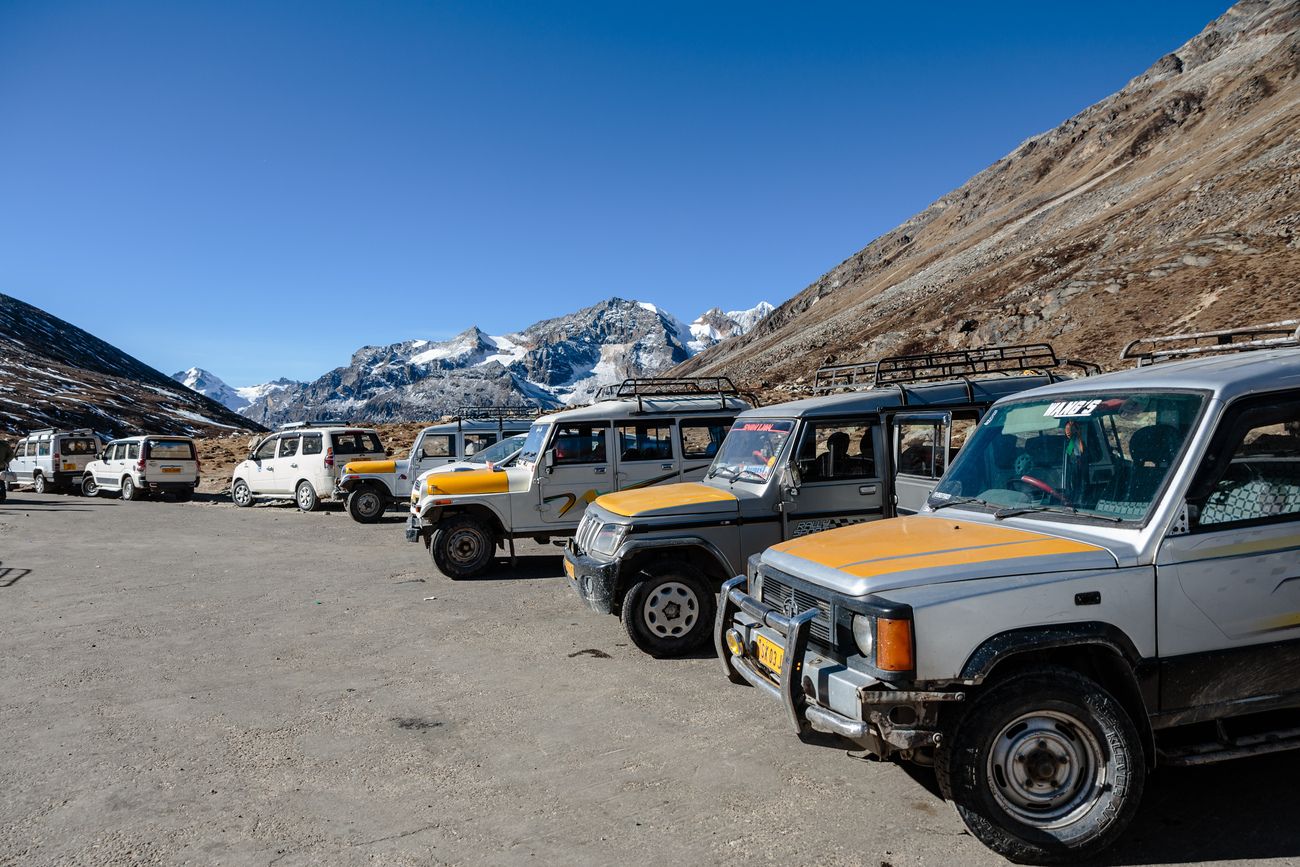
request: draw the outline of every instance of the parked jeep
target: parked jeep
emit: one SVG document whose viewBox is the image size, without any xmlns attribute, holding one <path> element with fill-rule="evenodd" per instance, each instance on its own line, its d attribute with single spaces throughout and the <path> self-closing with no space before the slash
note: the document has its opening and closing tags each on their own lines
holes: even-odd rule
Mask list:
<svg viewBox="0 0 1300 867">
<path fill-rule="evenodd" d="M 475 576 L 491 566 L 497 546 L 508 546 L 513 558 L 513 540 L 530 537 L 543 542 L 572 535 L 587 505 L 605 492 L 701 478 L 737 414 L 751 406 L 725 377 L 673 379 L 652 378 L 630 379 L 600 394 L 594 404 L 537 418 L 530 428 L 521 453 L 510 466 L 475 471 L 428 474 L 411 495 L 411 514 L 405 535 L 409 541 L 423 541 L 438 569 L 453 579 Z"/>
<path fill-rule="evenodd" d="M 814 378 L 815 397 L 750 410 L 737 417 L 703 481 L 607 494 L 593 502 L 565 553 L 565 570 L 579 596 L 596 612 L 620 616 L 629 637 L 643 651 L 660 657 L 687 653 L 710 641 L 717 588 L 744 567 L 748 557 L 778 542 L 826 529 L 916 512 L 987 407 L 1001 397 L 1060 380 L 1065 369 L 1087 372 L 1096 367 L 1058 359 L 1050 344 L 1032 344 L 892 357 L 875 362 L 821 368 Z"/>
<path fill-rule="evenodd" d="M 811 729 L 842 736 L 875 754 L 934 765 L 940 787 L 975 837 L 1013 861 L 1042 862 L 1091 857 L 1115 840 L 1136 812 L 1147 774 L 1159 765 L 1191 765 L 1300 747 L 1300 446 L 1300 350 L 1269 348 L 1228 357 L 1219 354 L 1250 347 L 1300 346 L 1300 320 L 1263 327 L 1141 341 L 1125 354 L 1156 365 L 1044 387 L 1006 398 L 990 409 L 919 514 L 785 541 L 752 558 L 745 574 L 726 582 L 714 636 L 726 676 L 758 688 L 782 705 L 793 733 Z"/>
<path fill-rule="evenodd" d="M 503 438 L 526 433 L 537 411 L 522 407 L 462 407 L 453 421 L 427 427 L 418 434 L 408 458 L 355 461 L 345 465 L 335 488 L 335 497 L 344 501 L 347 512 L 355 521 L 367 523 L 378 521 L 390 506 L 407 503 L 415 480 L 429 470 L 465 461 Z"/>
</svg>

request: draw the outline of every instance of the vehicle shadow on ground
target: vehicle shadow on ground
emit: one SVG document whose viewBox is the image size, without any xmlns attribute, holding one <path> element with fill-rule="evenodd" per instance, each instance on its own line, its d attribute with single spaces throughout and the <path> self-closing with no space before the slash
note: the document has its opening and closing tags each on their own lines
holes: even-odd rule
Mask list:
<svg viewBox="0 0 1300 867">
<path fill-rule="evenodd" d="M 1300 772 L 1300 751 L 1235 760 L 1197 768 L 1160 768 L 1148 777 L 1140 811 L 1121 840 L 1096 863 L 1108 865 L 1175 864 L 1232 860 L 1300 858 L 1300 827 L 1291 820 Z M 937 799 L 942 799 L 932 770 L 905 763 L 900 766 Z"/>
<path fill-rule="evenodd" d="M 483 574 L 467 580 L 484 582 L 489 581 L 548 580 L 566 580 L 560 562 L 561 556 L 558 552 L 554 555 L 521 555 L 516 558 L 515 566 L 511 566 L 509 557 L 497 557 L 493 565 Z"/>
<path fill-rule="evenodd" d="M 5 500 L 0 501 L 0 510 L 21 511 L 81 511 L 86 512 L 93 511 L 94 501 L 81 498 L 70 498 L 30 499 L 20 495 L 16 497 L 11 491 Z"/>
<path fill-rule="evenodd" d="M 11 587 L 23 578 L 30 574 L 32 570 L 28 568 L 14 567 L 7 567 L 0 563 L 0 589 Z"/>
</svg>

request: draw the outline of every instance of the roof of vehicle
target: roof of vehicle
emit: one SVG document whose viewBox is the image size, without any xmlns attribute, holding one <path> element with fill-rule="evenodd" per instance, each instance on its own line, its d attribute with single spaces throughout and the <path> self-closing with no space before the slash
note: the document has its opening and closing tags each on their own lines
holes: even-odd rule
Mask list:
<svg viewBox="0 0 1300 867">
<path fill-rule="evenodd" d="M 157 434 L 142 434 L 116 438 L 110 441 L 108 444 L 140 440 L 155 439 L 184 440 L 193 440 L 193 437 L 185 435 Z"/>
<path fill-rule="evenodd" d="M 1235 354 L 1204 357 L 1148 365 L 1036 389 L 1024 397 L 1052 394 L 1063 394 L 1133 389 L 1189 389 L 1209 391 L 1217 398 L 1227 400 L 1252 393 L 1289 388 L 1300 388 L 1300 349 L 1250 350 Z"/>
<path fill-rule="evenodd" d="M 861 391 L 829 394 L 760 407 L 744 412 L 741 417 L 783 417 L 816 418 L 848 416 L 873 413 L 888 409 L 954 406 L 975 403 L 988 404 L 1009 395 L 1053 382 L 1065 382 L 1059 375 L 1028 374 L 1024 375 L 993 375 L 960 380 L 891 385 Z"/>
<path fill-rule="evenodd" d="M 272 432 L 267 435 L 293 435 L 305 433 L 339 433 L 354 432 L 373 433 L 378 435 L 378 431 L 374 428 L 356 425 L 320 426 L 308 426 L 284 428 Z"/>
<path fill-rule="evenodd" d="M 663 397 L 642 397 L 638 399 L 607 400 L 542 416 L 538 421 L 551 422 L 560 421 L 575 422 L 625 418 L 636 419 L 659 416 L 700 415 L 720 415 L 729 416 L 750 409 L 751 404 L 743 399 L 712 394 Z"/>
<path fill-rule="evenodd" d="M 527 430 L 536 419 L 530 417 L 526 418 L 503 418 L 500 423 L 496 420 L 467 419 L 460 421 L 447 422 L 429 426 L 421 430 L 421 435 L 431 433 L 453 433 L 459 430 L 475 432 L 484 431 L 496 432 L 502 430 L 523 432 Z"/>
<path fill-rule="evenodd" d="M 88 429 L 71 429 L 67 430 L 53 429 L 43 429 L 31 431 L 19 439 L 44 438 L 56 436 L 64 437 L 68 436 L 87 437 L 95 437 L 94 430 Z"/>
</svg>

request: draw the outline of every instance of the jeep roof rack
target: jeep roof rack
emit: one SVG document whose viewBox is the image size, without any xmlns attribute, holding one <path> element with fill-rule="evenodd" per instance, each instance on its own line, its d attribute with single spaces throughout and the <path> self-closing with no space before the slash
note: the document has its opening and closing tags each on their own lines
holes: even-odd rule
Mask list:
<svg viewBox="0 0 1300 867">
<path fill-rule="evenodd" d="M 303 421 L 284 423 L 279 426 L 279 430 L 289 430 L 313 427 L 351 427 L 355 426 L 343 420 L 317 420 L 313 421 Z"/>
<path fill-rule="evenodd" d="M 1003 345 L 885 357 L 875 362 L 860 362 L 823 366 L 815 372 L 813 391 L 815 395 L 844 391 L 865 390 L 884 386 L 948 380 L 965 380 L 969 383 L 969 377 L 990 374 L 1023 374 L 1052 371 L 1066 366 L 1079 368 L 1086 376 L 1100 372 L 1100 365 L 1075 359 L 1059 358 L 1050 343 Z"/>
<path fill-rule="evenodd" d="M 1300 347 L 1300 318 L 1251 326 L 1135 339 L 1125 346 L 1121 353 L 1121 360 L 1135 360 L 1138 367 L 1173 359 L 1181 359 L 1205 355 L 1275 348 Z"/>
<path fill-rule="evenodd" d="M 621 383 L 599 387 L 593 396 L 593 403 L 605 400 L 638 400 L 638 412 L 644 412 L 644 399 L 650 398 L 695 397 L 710 397 L 718 399 L 720 408 L 725 408 L 727 398 L 742 398 L 746 396 L 725 376 L 707 376 L 703 377 L 641 377 L 625 378 Z"/>
<path fill-rule="evenodd" d="M 537 417 L 543 411 L 541 407 L 529 404 L 514 406 L 482 406 L 460 405 L 455 414 L 456 420 L 492 420 L 497 421 L 509 419 L 529 419 Z"/>
</svg>

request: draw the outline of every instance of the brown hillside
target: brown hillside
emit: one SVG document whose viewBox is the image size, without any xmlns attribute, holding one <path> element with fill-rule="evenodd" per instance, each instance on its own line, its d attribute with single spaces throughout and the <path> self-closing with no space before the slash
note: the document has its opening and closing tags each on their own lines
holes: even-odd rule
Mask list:
<svg viewBox="0 0 1300 867">
<path fill-rule="evenodd" d="M 819 364 L 914 351 L 1049 339 L 1062 352 L 1115 367 L 1121 347 L 1134 336 L 1292 318 L 1300 313 L 1300 240 L 1296 235 L 1300 177 L 1300 3 L 1244 0 L 1120 91 L 1021 146 L 950 194 L 846 260 L 785 303 L 747 335 L 715 346 L 675 369 L 674 373 L 725 373 L 762 391 L 796 390 Z"/>
</svg>

